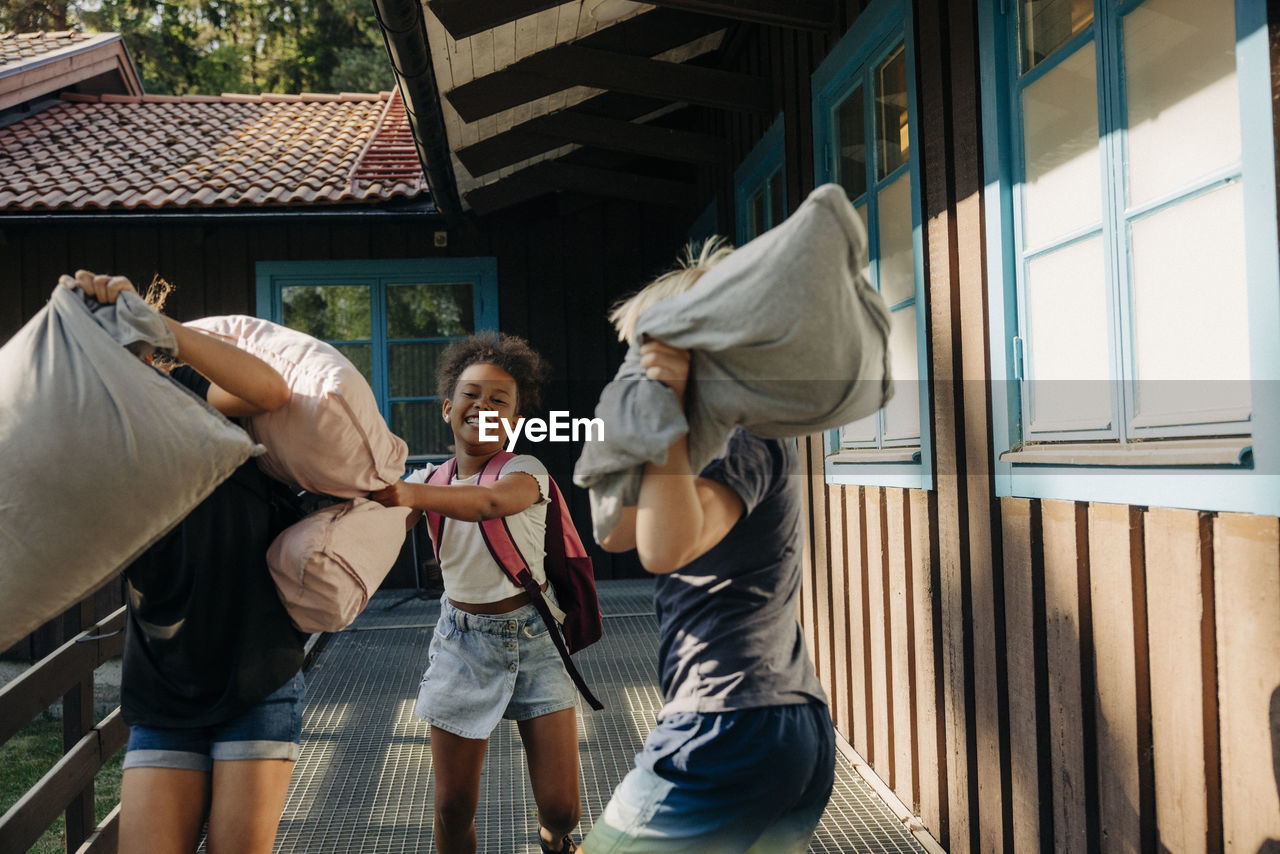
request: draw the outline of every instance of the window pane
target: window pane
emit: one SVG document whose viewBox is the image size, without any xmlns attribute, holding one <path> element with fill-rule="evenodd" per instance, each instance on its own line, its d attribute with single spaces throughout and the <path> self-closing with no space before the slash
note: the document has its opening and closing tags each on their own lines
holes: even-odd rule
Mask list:
<svg viewBox="0 0 1280 854">
<path fill-rule="evenodd" d="M 1074 429 L 1104 429 L 1111 425 L 1111 380 L 1108 332 L 1110 328 L 1102 237 L 1094 237 L 1037 258 L 1028 264 L 1027 289 L 1026 371 L 1029 378 L 1027 407 L 1031 431 Z"/>
<path fill-rule="evenodd" d="M 864 229 L 864 234 L 866 232 L 868 220 L 867 209 L 867 204 L 865 203 L 857 205 L 854 207 L 855 213 L 862 224 Z M 864 247 L 863 253 L 865 262 L 863 267 L 860 272 L 867 281 L 871 283 L 870 269 L 869 265 L 870 257 L 869 247 Z"/>
<path fill-rule="evenodd" d="M 882 413 L 878 412 L 845 426 L 840 429 L 840 441 L 841 447 L 875 447 L 879 444 L 880 420 Z M 867 203 L 855 205 L 854 211 L 865 228 L 867 221 Z M 863 267 L 861 273 L 870 283 L 869 253 L 866 252 L 868 265 Z"/>
<path fill-rule="evenodd" d="M 397 343 L 388 344 L 389 382 L 390 397 L 416 397 L 431 396 L 436 393 L 436 372 L 440 357 L 448 344 L 435 342 Z"/>
<path fill-rule="evenodd" d="M 283 315 L 283 325 L 306 333 L 322 340 L 354 340 L 371 338 L 370 290 L 366 285 L 335 285 L 330 286 L 289 286 L 281 288 Z"/>
<path fill-rule="evenodd" d="M 749 197 L 748 208 L 747 236 L 748 240 L 762 234 L 765 229 L 764 218 L 765 205 L 764 200 L 764 191 L 762 190 Z"/>
<path fill-rule="evenodd" d="M 837 107 L 837 125 L 836 136 L 838 180 L 851 200 L 856 200 L 866 192 L 866 142 L 863 91 L 860 85 Z"/>
<path fill-rule="evenodd" d="M 390 425 L 392 432 L 404 439 L 408 446 L 410 456 L 443 455 L 450 452 L 453 442 L 453 437 L 448 424 L 443 421 L 441 405 L 438 401 L 392 402 Z"/>
<path fill-rule="evenodd" d="M 894 391 L 893 397 L 885 407 L 885 440 L 919 438 L 920 432 L 916 313 L 915 305 L 892 312 L 889 343 L 891 368 L 893 377 Z"/>
<path fill-rule="evenodd" d="M 371 351 L 371 345 L 351 344 L 334 345 L 345 357 L 351 361 L 372 386 L 373 381 Z"/>
<path fill-rule="evenodd" d="M 1093 0 L 1024 0 L 1020 5 L 1021 14 L 1022 68 L 1024 73 L 1032 69 L 1066 42 L 1089 26 L 1093 19 Z"/>
<path fill-rule="evenodd" d="M 912 238 L 911 186 L 909 173 L 905 173 L 878 192 L 878 226 L 879 288 L 887 303 L 892 306 L 913 297 L 915 292 L 914 257 Z"/>
<path fill-rule="evenodd" d="M 1243 185 L 1235 181 L 1222 188 L 1139 220 L 1131 226 L 1134 275 L 1134 309 L 1137 415 L 1142 424 L 1225 420 L 1219 410 L 1249 407 L 1249 346 Z M 1169 414 L 1182 415 L 1171 422 Z"/>
<path fill-rule="evenodd" d="M 1094 46 L 1091 42 L 1023 90 L 1025 173 L 1023 190 L 1025 231 L 1024 248 L 1029 249 L 1042 246 L 1054 239 L 1099 222 L 1101 217 L 1101 180 L 1097 110 L 1097 94 Z"/>
<path fill-rule="evenodd" d="M 1169 194 L 1199 176 L 1239 160 L 1241 149 L 1240 120 L 1235 59 L 1234 7 L 1230 0 L 1149 0 L 1127 16 L 1124 25 L 1130 193 L 1131 206 Z"/>
<path fill-rule="evenodd" d="M 876 96 L 876 138 L 878 150 L 877 178 L 882 179 L 907 161 L 910 155 L 910 138 L 908 125 L 906 60 L 904 46 L 899 46 L 877 70 L 875 76 Z"/>
<path fill-rule="evenodd" d="M 769 179 L 769 222 L 770 228 L 779 224 L 785 219 L 785 190 L 783 186 L 782 171 L 778 169 Z"/>
<path fill-rule="evenodd" d="M 841 447 L 874 447 L 877 441 L 880 413 L 877 412 L 849 425 L 842 427 L 840 431 L 840 437 Z"/>
<path fill-rule="evenodd" d="M 452 283 L 448 284 L 392 284 L 387 286 L 388 338 L 449 337 L 464 336 L 474 331 L 474 315 L 473 286 L 469 283 Z"/>
</svg>

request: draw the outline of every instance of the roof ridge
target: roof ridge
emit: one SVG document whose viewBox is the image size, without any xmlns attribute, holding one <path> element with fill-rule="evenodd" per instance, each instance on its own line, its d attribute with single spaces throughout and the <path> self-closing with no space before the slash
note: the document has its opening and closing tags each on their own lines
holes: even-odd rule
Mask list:
<svg viewBox="0 0 1280 854">
<path fill-rule="evenodd" d="M 390 93 L 374 131 L 369 137 L 348 174 L 348 186 L 354 191 L 359 183 L 367 182 L 371 185 L 382 182 L 415 184 L 420 187 L 426 185 L 421 163 L 409 123 L 406 109 L 398 89 Z"/>
<path fill-rule="evenodd" d="M 219 95 L 196 94 L 170 95 L 155 94 L 133 95 L 105 94 L 86 94 L 71 92 L 64 92 L 59 95 L 63 100 L 81 103 L 296 103 L 371 102 L 373 101 L 390 101 L 391 92 L 367 93 L 301 93 L 297 94 L 269 93 L 254 94 L 244 93 L 223 93 Z"/>
</svg>

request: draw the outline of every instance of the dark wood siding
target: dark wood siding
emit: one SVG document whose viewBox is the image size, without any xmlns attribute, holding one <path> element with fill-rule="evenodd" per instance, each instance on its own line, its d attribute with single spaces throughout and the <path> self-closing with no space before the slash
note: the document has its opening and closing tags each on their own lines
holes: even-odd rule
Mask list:
<svg viewBox="0 0 1280 854">
<path fill-rule="evenodd" d="M 89 223 L 0 223 L 0 340 L 6 340 L 43 306 L 59 275 L 80 268 L 125 273 L 141 287 L 159 274 L 178 287 L 167 307 L 171 315 L 182 320 L 217 314 L 256 313 L 255 264 L 259 261 L 468 256 L 497 257 L 500 328 L 525 337 L 553 363 L 553 377 L 544 396 L 544 410 L 567 410 L 577 417 L 590 417 L 601 387 L 610 379 L 624 352 L 605 320 L 608 306 L 661 272 L 675 259 L 683 240 L 684 225 L 667 210 L 618 201 L 596 202 L 552 198 L 523 205 L 450 233 L 446 249 L 434 248 L 433 232 L 444 227 L 431 218 L 325 221 L 278 218 L 249 223 L 214 220 L 170 225 L 155 217 L 141 224 L 108 217 Z M 578 447 L 548 443 L 536 449 L 567 493 L 581 532 L 590 531 L 586 495 L 568 487 Z M 642 571 L 632 555 L 616 556 L 592 550 L 599 578 L 634 577 Z"/>
</svg>

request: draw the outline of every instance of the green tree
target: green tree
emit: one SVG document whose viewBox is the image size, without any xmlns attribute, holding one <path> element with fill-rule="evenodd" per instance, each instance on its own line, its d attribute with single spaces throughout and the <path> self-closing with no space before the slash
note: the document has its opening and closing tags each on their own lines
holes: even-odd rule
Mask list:
<svg viewBox="0 0 1280 854">
<path fill-rule="evenodd" d="M 59 31 L 68 29 L 69 13 L 67 0 L 5 0 L 0 5 L 0 31 L 19 32 Z"/>
<path fill-rule="evenodd" d="M 148 92 L 153 94 L 376 91 L 390 89 L 394 83 L 372 2 L 365 0 L 0 0 L 0 30 L 26 31 L 79 27 L 90 32 L 122 33 Z"/>
</svg>

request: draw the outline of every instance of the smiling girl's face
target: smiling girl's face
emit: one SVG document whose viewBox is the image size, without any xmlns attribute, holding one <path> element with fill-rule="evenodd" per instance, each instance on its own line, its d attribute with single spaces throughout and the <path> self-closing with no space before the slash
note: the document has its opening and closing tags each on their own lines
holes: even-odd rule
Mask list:
<svg viewBox="0 0 1280 854">
<path fill-rule="evenodd" d="M 505 418 L 514 426 L 518 410 L 518 386 L 516 380 L 504 370 L 492 364 L 478 363 L 469 366 L 460 374 L 451 398 L 444 401 L 443 412 L 451 427 L 457 450 L 473 454 L 481 454 L 499 450 L 505 445 L 506 437 L 498 419 Z M 491 417 L 493 441 L 485 442 L 480 441 L 479 416 L 483 410 L 495 413 Z"/>
</svg>

